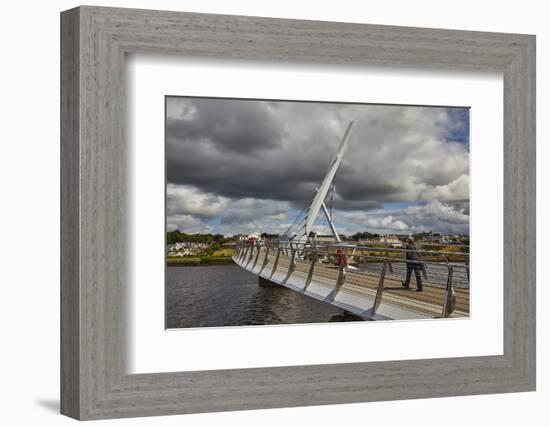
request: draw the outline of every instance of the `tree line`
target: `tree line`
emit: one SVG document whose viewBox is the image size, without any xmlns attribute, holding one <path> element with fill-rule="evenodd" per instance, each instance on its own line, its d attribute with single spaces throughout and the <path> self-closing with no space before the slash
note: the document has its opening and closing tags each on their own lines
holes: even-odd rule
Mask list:
<svg viewBox="0 0 550 427">
<path fill-rule="evenodd" d="M 227 242 L 232 242 L 238 239 L 238 235 L 227 237 L 221 234 L 212 234 L 206 233 L 188 234 L 176 230 L 167 232 L 167 244 L 172 244 L 180 242 L 205 243 L 210 245 L 216 243 L 220 245 Z M 376 239 L 380 238 L 381 234 L 366 232 L 359 232 L 350 236 L 340 235 L 341 239 L 347 241 L 356 241 Z M 262 239 L 275 239 L 280 236 L 277 234 L 270 234 L 265 232 L 260 234 Z M 423 232 L 425 233 L 417 233 L 412 236 L 417 240 L 423 240 L 421 239 L 431 233 Z M 462 236 L 462 243 L 469 244 L 469 236 Z"/>
<path fill-rule="evenodd" d="M 234 241 L 238 239 L 238 235 L 227 237 L 221 234 L 200 233 L 194 234 L 188 234 L 175 229 L 174 231 L 167 232 L 167 244 L 172 244 L 182 242 L 202 243 L 211 244 L 216 243 L 221 244 Z M 342 238 L 346 240 L 352 240 L 357 241 L 375 238 L 379 238 L 380 234 L 365 232 L 361 232 L 350 236 L 341 235 Z M 260 236 L 263 239 L 277 239 L 280 235 L 263 232 Z"/>
<path fill-rule="evenodd" d="M 224 237 L 222 234 L 208 234 L 204 233 L 192 234 L 183 233 L 178 230 L 174 230 L 166 233 L 166 240 L 167 244 L 172 244 L 182 242 L 200 243 L 211 244 L 215 243 L 222 244 L 232 239 Z"/>
</svg>

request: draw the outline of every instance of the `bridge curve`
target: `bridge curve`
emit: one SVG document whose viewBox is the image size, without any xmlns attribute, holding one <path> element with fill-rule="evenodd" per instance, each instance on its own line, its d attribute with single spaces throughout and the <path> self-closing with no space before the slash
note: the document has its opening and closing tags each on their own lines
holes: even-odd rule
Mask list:
<svg viewBox="0 0 550 427">
<path fill-rule="evenodd" d="M 266 241 L 264 242 L 240 242 L 237 246 L 232 260 L 239 266 L 263 279 L 340 308 L 366 320 L 442 318 L 450 317 L 455 318 L 469 316 L 469 266 L 467 253 L 462 253 L 464 263 L 450 263 L 447 255 L 446 262 L 420 262 L 428 271 L 442 268 L 448 272 L 445 285 L 427 280 L 423 282 L 423 292 L 402 288 L 401 277 L 394 273 L 394 265 L 401 263 L 405 264 L 405 259 L 395 257 L 370 255 L 367 247 L 356 245 L 320 245 L 313 243 L 291 246 L 288 242 Z M 376 261 L 382 265 L 379 272 L 374 272 L 364 267 Z M 455 286 L 457 279 L 466 279 L 467 286 Z M 345 258 L 351 265 L 339 261 Z M 383 249 L 385 253 L 396 249 Z M 437 252 L 445 257 L 445 253 Z"/>
</svg>

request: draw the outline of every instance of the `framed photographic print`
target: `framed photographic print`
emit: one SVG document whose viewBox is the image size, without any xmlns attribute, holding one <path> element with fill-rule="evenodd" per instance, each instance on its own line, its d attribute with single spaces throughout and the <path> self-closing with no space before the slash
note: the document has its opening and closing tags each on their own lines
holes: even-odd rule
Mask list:
<svg viewBox="0 0 550 427">
<path fill-rule="evenodd" d="M 469 317 L 469 112 L 468 108 L 372 105 L 241 99 L 171 97 L 166 97 L 167 267 L 166 274 L 166 328 L 310 323 L 326 321 Z M 413 271 L 416 282 L 411 286 Z"/>
<path fill-rule="evenodd" d="M 62 58 L 62 228 L 61 412 L 79 420 L 535 390 L 535 36 L 110 8 L 82 7 L 61 13 Z"/>
</svg>

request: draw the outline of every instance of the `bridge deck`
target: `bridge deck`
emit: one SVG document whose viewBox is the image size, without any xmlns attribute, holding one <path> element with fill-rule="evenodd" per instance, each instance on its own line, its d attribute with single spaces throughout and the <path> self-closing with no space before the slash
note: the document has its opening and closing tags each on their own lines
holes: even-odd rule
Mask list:
<svg viewBox="0 0 550 427">
<path fill-rule="evenodd" d="M 411 289 L 406 289 L 401 286 L 402 277 L 386 272 L 380 305 L 374 314 L 373 308 L 380 277 L 378 273 L 349 269 L 345 274 L 343 283 L 338 290 L 339 267 L 326 263 L 315 263 L 310 276 L 312 262 L 295 258 L 295 269 L 290 272 L 291 258 L 288 254 L 280 253 L 278 259 L 274 253 L 266 254 L 266 247 L 234 255 L 234 262 L 249 271 L 262 277 L 328 303 L 338 306 L 362 317 L 376 319 L 391 318 L 408 319 L 441 317 L 445 291 L 443 286 L 432 283 L 428 280 L 423 282 L 423 292 L 415 292 L 414 275 L 411 281 Z M 449 317 L 469 317 L 469 288 L 456 288 L 456 307 Z"/>
</svg>

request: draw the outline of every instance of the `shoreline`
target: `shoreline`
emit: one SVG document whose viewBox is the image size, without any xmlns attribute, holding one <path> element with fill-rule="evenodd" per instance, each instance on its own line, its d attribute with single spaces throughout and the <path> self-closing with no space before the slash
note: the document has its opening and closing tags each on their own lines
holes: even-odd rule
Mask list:
<svg viewBox="0 0 550 427">
<path fill-rule="evenodd" d="M 195 258 L 166 258 L 166 267 L 191 267 L 198 266 L 221 265 L 228 265 L 234 263 L 231 257 L 207 258 Z"/>
</svg>

